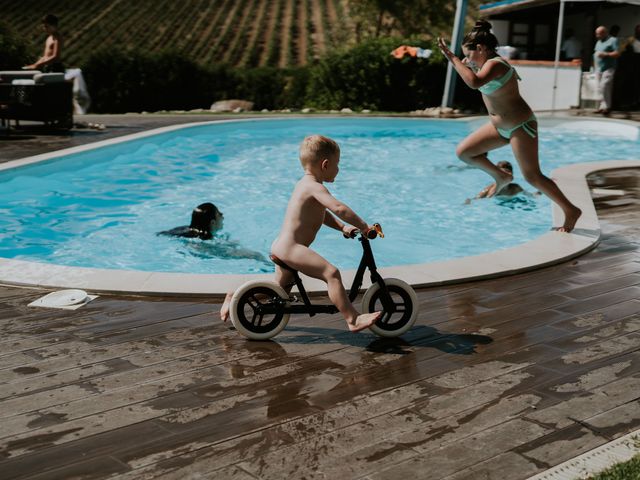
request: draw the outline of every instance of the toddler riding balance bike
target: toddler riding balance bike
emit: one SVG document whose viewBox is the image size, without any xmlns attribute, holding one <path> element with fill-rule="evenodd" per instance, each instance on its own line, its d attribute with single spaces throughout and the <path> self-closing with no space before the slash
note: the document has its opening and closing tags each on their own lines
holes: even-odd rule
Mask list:
<svg viewBox="0 0 640 480">
<path fill-rule="evenodd" d="M 272 261 L 282 268 L 292 271 L 302 302 L 295 296 L 288 294 L 281 286 L 274 282 L 264 281 L 250 281 L 244 284 L 234 293 L 230 305 L 230 316 L 235 329 L 244 336 L 254 340 L 266 340 L 276 335 L 284 329 L 291 314 L 307 314 L 311 317 L 318 313 L 338 314 L 338 308 L 331 304 L 313 304 L 310 300 L 298 272 L 273 256 Z M 368 232 L 368 237 L 356 230 L 349 238 L 353 238 L 359 234 L 359 240 L 364 250 L 349 293 L 349 300 L 353 302 L 359 292 L 366 268 L 370 271 L 372 284 L 366 291 L 362 300 L 361 313 L 383 312 L 380 318 L 369 328 L 376 334 L 383 337 L 395 337 L 403 334 L 411 328 L 417 317 L 418 303 L 416 293 L 410 285 L 400 279 L 392 278 L 383 279 L 378 272 L 369 240 L 385 237 L 379 224 L 374 224 L 375 228 Z"/>
</svg>

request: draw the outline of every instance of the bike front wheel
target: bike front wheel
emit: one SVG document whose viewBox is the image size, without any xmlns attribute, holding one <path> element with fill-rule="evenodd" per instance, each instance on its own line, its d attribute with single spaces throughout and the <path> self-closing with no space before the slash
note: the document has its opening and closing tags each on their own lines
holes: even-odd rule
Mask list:
<svg viewBox="0 0 640 480">
<path fill-rule="evenodd" d="M 418 301 L 417 296 L 413 288 L 407 283 L 399 279 L 393 278 L 383 279 L 396 311 L 386 311 L 381 299 L 382 293 L 380 285 L 377 282 L 368 288 L 363 297 L 362 304 L 362 312 L 369 313 L 380 311 L 384 312 L 375 324 L 370 327 L 373 332 L 382 337 L 396 337 L 402 335 L 412 327 L 417 317 L 418 309 Z"/>
<path fill-rule="evenodd" d="M 264 281 L 250 281 L 241 286 L 233 295 L 230 306 L 230 318 L 237 331 L 246 337 L 255 340 L 265 340 L 271 338 L 281 332 L 285 327 L 291 315 L 283 310 L 289 306 L 289 295 L 276 283 Z"/>
</svg>

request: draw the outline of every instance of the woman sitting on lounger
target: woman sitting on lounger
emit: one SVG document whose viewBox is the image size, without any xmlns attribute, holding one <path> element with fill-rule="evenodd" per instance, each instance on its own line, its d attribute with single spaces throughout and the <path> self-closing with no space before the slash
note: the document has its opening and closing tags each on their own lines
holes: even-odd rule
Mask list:
<svg viewBox="0 0 640 480">
<path fill-rule="evenodd" d="M 530 107 L 519 94 L 518 85 L 519 78 L 513 67 L 496 53 L 497 39 L 490 31 L 491 25 L 485 21 L 478 21 L 470 33 L 465 36 L 462 47 L 465 59 L 461 60 L 447 47 L 443 39 L 438 39 L 439 48 L 452 64 L 464 82 L 470 87 L 480 91 L 490 116 L 490 122 L 469 135 L 458 145 L 456 153 L 459 158 L 470 165 L 483 170 L 494 178 L 496 185 L 496 194 L 512 182 L 513 174 L 499 168 L 488 159 L 487 152 L 494 149 L 510 144 L 525 179 L 559 205 L 565 216 L 564 222 L 558 231 L 571 232 L 581 214 L 581 210 L 570 202 L 554 182 L 542 173 L 539 166 L 537 120 Z"/>
</svg>

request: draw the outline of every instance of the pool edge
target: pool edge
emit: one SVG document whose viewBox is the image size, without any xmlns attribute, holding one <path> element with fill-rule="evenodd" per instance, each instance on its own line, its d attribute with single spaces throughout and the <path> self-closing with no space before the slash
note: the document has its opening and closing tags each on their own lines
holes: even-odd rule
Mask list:
<svg viewBox="0 0 640 480">
<path fill-rule="evenodd" d="M 600 241 L 601 233 L 599 222 L 585 176 L 599 171 L 629 168 L 640 168 L 640 160 L 620 160 L 571 165 L 553 171 L 552 176 L 566 195 L 584 211 L 573 234 L 550 231 L 535 239 L 517 246 L 484 254 L 439 262 L 413 265 L 407 265 L 379 268 L 382 276 L 401 278 L 417 288 L 422 288 L 474 281 L 517 274 L 564 262 L 581 255 L 595 248 Z M 218 298 L 248 280 L 273 280 L 273 274 L 254 274 L 236 275 L 147 272 L 131 270 L 97 269 L 82 267 L 73 267 L 0 258 L 0 283 L 13 286 L 48 288 L 80 288 L 97 293 L 192 297 L 204 296 Z M 323 282 L 305 277 L 305 284 L 311 293 L 325 293 L 327 288 Z M 349 284 L 356 270 L 342 271 L 344 284 Z M 562 212 L 554 204 L 553 217 L 556 222 L 562 218 Z"/>
<path fill-rule="evenodd" d="M 598 171 L 625 168 L 640 168 L 640 160 L 611 160 L 600 162 L 582 163 L 563 167 L 553 171 L 551 175 L 565 194 L 584 211 L 574 232 L 569 234 L 551 231 L 535 239 L 517 246 L 484 254 L 438 262 L 379 268 L 383 276 L 401 278 L 415 287 L 422 288 L 474 281 L 517 274 L 564 262 L 581 255 L 596 247 L 601 237 L 600 225 L 586 180 L 587 175 Z M 238 275 L 147 272 L 131 270 L 98 269 L 83 267 L 73 267 L 0 258 L 0 283 L 13 286 L 50 289 L 65 288 L 80 288 L 97 293 L 192 297 L 220 297 L 248 280 L 273 280 L 273 274 L 252 274 Z M 1 170 L 27 165 L 86 150 L 184 128 L 206 124 L 251 121 L 246 119 L 236 119 L 174 125 L 13 161 L 0 165 Z M 321 281 L 304 278 L 310 293 L 326 293 L 326 285 Z M 554 225 L 560 224 L 563 212 L 554 204 L 552 214 Z M 349 284 L 356 270 L 342 271 L 344 284 Z M 476 121 L 467 117 L 451 121 Z"/>
</svg>

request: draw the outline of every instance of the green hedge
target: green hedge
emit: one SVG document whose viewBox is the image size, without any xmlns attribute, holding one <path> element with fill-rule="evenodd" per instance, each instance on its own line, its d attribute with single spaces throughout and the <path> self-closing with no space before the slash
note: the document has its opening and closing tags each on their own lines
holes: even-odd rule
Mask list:
<svg viewBox="0 0 640 480">
<path fill-rule="evenodd" d="M 337 109 L 347 107 L 355 110 L 364 109 L 387 111 L 409 111 L 441 105 L 447 66 L 446 60 L 435 44 L 417 39 L 382 38 L 366 41 L 351 49 L 331 54 L 310 69 L 306 100 L 310 106 L 325 109 Z M 467 87 L 458 77 L 457 77 L 455 93 L 455 106 L 465 109 L 478 110 L 483 108 L 480 93 Z M 410 45 L 433 50 L 432 56 L 428 59 L 423 59 L 406 56 L 398 60 L 390 54 L 399 45 Z"/>
<path fill-rule="evenodd" d="M 186 110 L 198 108 L 208 108 L 215 99 L 225 97 L 234 87 L 236 80 L 234 72 L 224 66 L 206 69 L 174 52 L 151 54 L 113 50 L 105 50 L 93 54 L 82 68 L 92 100 L 92 111 L 99 113 L 113 113 L 167 110 Z"/>
<path fill-rule="evenodd" d="M 92 100 L 92 111 L 99 113 L 116 113 L 145 111 L 207 109 L 217 100 L 233 98 L 239 98 L 253 101 L 256 109 L 270 109 L 281 108 L 285 105 L 297 108 L 302 104 L 302 98 L 295 102 L 290 93 L 292 86 L 294 91 L 301 89 L 294 79 L 305 78 L 304 72 L 277 69 L 270 67 L 247 69 L 233 69 L 225 65 L 218 65 L 208 68 L 202 67 L 177 52 L 167 52 L 160 54 L 148 54 L 132 51 L 105 50 L 92 55 L 82 68 Z"/>
<path fill-rule="evenodd" d="M 435 46 L 421 41 L 385 38 L 367 41 L 347 50 L 335 52 L 311 66 L 288 69 L 265 67 L 236 69 L 223 65 L 205 68 L 177 53 L 147 54 L 139 52 L 107 50 L 95 53 L 82 68 L 93 100 L 92 111 L 99 113 L 116 113 L 142 111 L 207 109 L 217 100 L 236 98 L 252 101 L 256 110 L 313 107 L 320 109 L 337 109 L 348 107 L 354 110 L 365 109 L 384 111 L 407 111 L 440 105 L 447 63 Z M 390 51 L 402 44 L 411 44 L 431 49 L 435 52 L 429 60 L 406 57 L 400 60 L 393 57 Z M 457 92 L 462 107 L 477 106 L 479 95 L 465 87 Z"/>
<path fill-rule="evenodd" d="M 4 23 L 0 22 L 0 70 L 18 70 L 23 66 L 32 63 L 37 60 L 38 56 L 33 46 L 18 35 L 14 30 Z"/>
<path fill-rule="evenodd" d="M 326 109 L 348 108 L 393 111 L 406 111 L 439 105 L 442 97 L 446 67 L 444 59 L 435 46 L 421 41 L 386 38 L 365 41 L 349 50 L 334 53 L 324 58 L 315 66 L 311 67 L 307 96 L 307 102 L 314 107 Z M 397 59 L 391 55 L 391 51 L 403 43 L 433 49 L 434 53 L 428 60 L 409 57 Z"/>
</svg>

